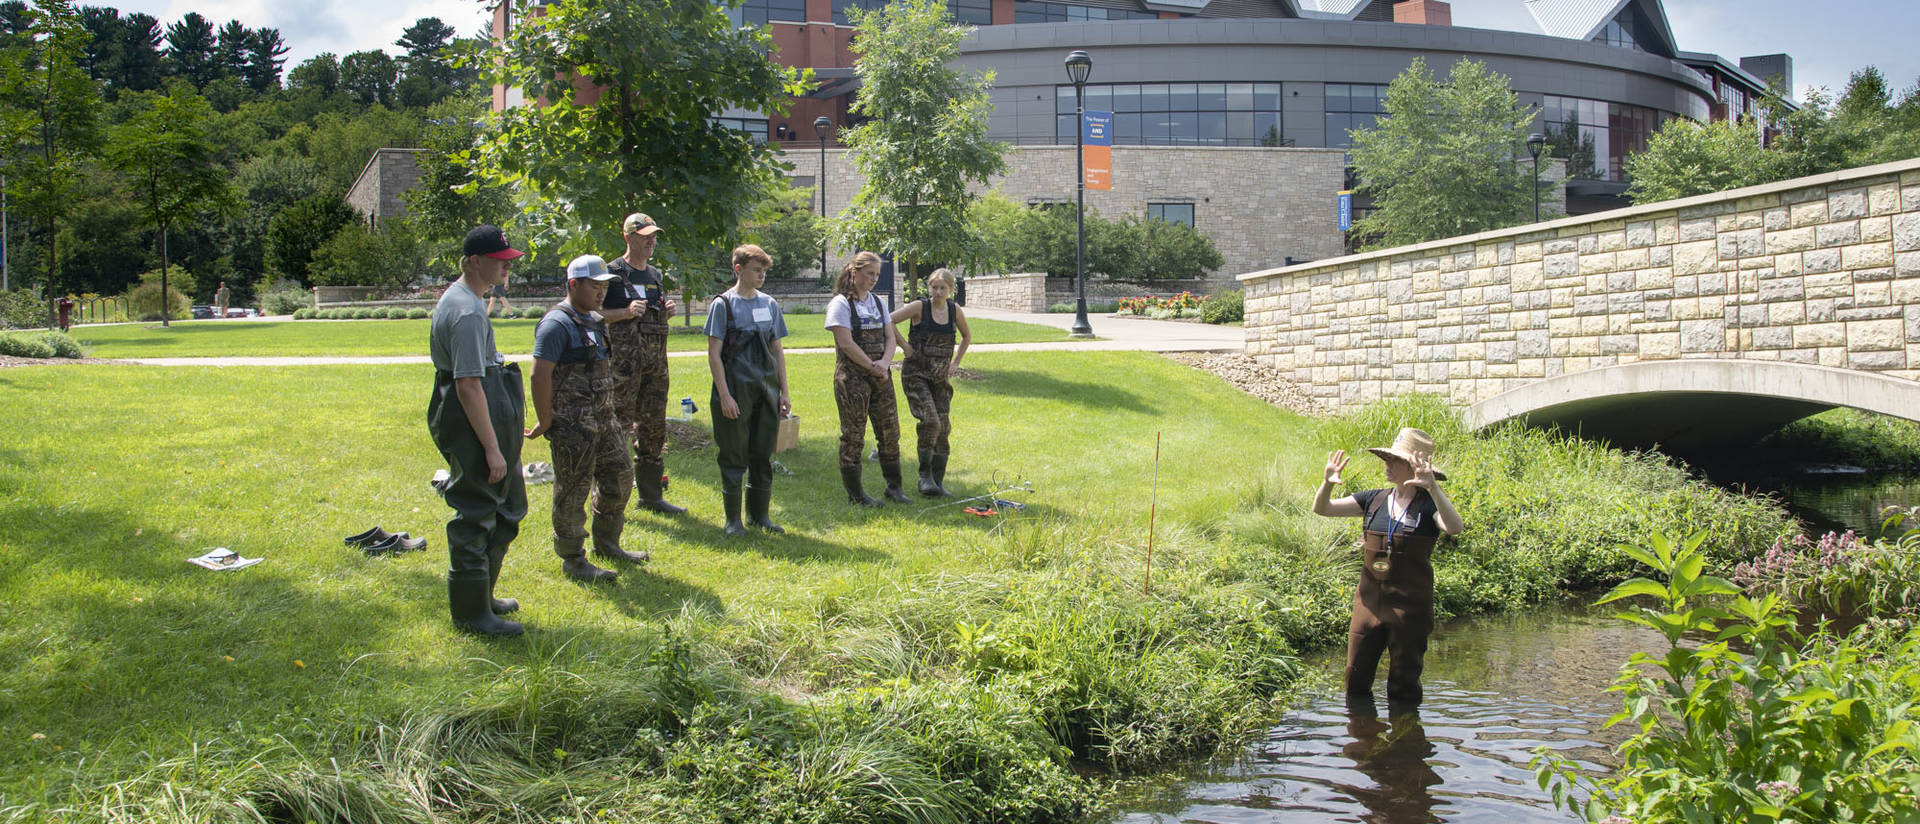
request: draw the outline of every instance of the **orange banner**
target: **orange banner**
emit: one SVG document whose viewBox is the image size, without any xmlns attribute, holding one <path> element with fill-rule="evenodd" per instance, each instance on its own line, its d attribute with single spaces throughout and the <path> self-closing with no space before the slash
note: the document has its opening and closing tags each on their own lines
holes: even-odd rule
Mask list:
<svg viewBox="0 0 1920 824">
<path fill-rule="evenodd" d="M 1084 147 L 1085 187 L 1092 190 L 1112 190 L 1111 165 L 1111 147 L 1089 145 Z"/>
</svg>

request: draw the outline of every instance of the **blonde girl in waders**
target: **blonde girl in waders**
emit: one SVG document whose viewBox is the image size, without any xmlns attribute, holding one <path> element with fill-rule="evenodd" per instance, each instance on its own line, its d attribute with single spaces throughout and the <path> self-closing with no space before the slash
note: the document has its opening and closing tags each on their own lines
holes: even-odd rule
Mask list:
<svg viewBox="0 0 1920 824">
<path fill-rule="evenodd" d="M 1380 655 L 1390 654 L 1387 691 L 1389 702 L 1416 703 L 1423 697 L 1420 682 L 1425 650 L 1434 624 L 1432 550 L 1442 535 L 1457 535 L 1465 525 L 1438 483 L 1446 476 L 1432 467 L 1433 439 L 1420 429 L 1402 428 L 1391 447 L 1369 449 L 1385 463 L 1390 488 L 1363 491 L 1330 501 L 1331 489 L 1340 484 L 1348 459 L 1343 449 L 1328 454 L 1324 478 L 1314 499 L 1313 512 L 1328 517 L 1363 517 L 1362 570 L 1352 610 L 1344 687 L 1350 697 L 1370 695 Z"/>
<path fill-rule="evenodd" d="M 835 282 L 835 295 L 826 306 L 825 328 L 835 336 L 836 362 L 833 383 L 841 428 L 839 464 L 848 501 L 871 508 L 882 504 L 865 494 L 861 484 L 861 457 L 867 423 L 871 419 L 886 487 L 885 498 L 901 503 L 910 502 L 901 489 L 898 409 L 889 367 L 896 342 L 895 329 L 881 300 L 871 293 L 882 262 L 873 252 L 862 251 L 853 256 Z"/>
<path fill-rule="evenodd" d="M 712 301 L 707 312 L 708 359 L 713 387 L 710 403 L 722 482 L 727 535 L 740 536 L 747 532 L 741 520 L 742 479 L 748 518 L 757 526 L 771 533 L 785 532 L 769 518 L 772 477 L 772 458 L 780 421 L 791 409 L 784 355 L 780 339 L 788 334 L 780 307 L 771 297 L 758 292 L 772 259 L 760 247 L 749 244 L 738 247 L 731 253 L 736 285 Z"/>
<path fill-rule="evenodd" d="M 912 321 L 902 349 L 901 386 L 911 413 L 919 422 L 916 429 L 920 494 L 928 496 L 945 496 L 944 479 L 949 454 L 950 406 L 953 394 L 952 381 L 970 344 L 971 333 L 961 308 L 950 300 L 956 287 L 951 270 L 941 267 L 927 277 L 928 298 L 911 302 L 891 314 L 892 324 Z"/>
</svg>

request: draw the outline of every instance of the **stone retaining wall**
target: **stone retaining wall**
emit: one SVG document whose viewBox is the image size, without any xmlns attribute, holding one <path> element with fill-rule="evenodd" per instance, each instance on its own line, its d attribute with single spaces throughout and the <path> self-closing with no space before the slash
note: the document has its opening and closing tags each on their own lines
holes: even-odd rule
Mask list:
<svg viewBox="0 0 1920 824">
<path fill-rule="evenodd" d="M 965 279 L 967 306 L 1025 313 L 1044 313 L 1048 309 L 1047 277 L 1043 274 L 1026 273 L 995 276 L 978 276 Z"/>
<path fill-rule="evenodd" d="M 1312 395 L 1348 406 L 1418 392 L 1438 394 L 1457 404 L 1471 404 L 1530 381 L 1627 362 L 1687 358 L 1748 358 L 1858 369 L 1909 379 L 1920 378 L 1920 158 L 1709 195 L 1246 274 L 1248 352 L 1308 386 Z"/>
</svg>

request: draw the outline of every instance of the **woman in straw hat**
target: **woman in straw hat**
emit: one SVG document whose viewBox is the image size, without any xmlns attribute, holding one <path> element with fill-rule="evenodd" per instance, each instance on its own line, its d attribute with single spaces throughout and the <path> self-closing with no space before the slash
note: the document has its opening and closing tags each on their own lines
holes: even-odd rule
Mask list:
<svg viewBox="0 0 1920 824">
<path fill-rule="evenodd" d="M 1362 571 L 1352 611 L 1345 678 L 1348 695 L 1370 695 L 1380 655 L 1390 654 L 1387 694 L 1390 702 L 1418 702 L 1421 698 L 1420 678 L 1427 641 L 1433 627 L 1433 573 L 1429 556 L 1441 536 L 1458 534 L 1465 525 L 1438 483 L 1446 475 L 1432 467 L 1434 441 L 1420 429 L 1402 428 L 1391 447 L 1369 449 L 1384 461 L 1389 486 L 1329 500 L 1334 486 L 1341 484 L 1348 459 L 1343 449 L 1330 453 L 1312 509 L 1317 515 L 1363 518 Z"/>
</svg>

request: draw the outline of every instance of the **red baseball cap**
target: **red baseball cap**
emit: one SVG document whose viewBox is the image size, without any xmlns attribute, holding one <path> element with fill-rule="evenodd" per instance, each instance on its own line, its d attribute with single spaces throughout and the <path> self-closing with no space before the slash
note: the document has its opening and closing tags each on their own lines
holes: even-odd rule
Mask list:
<svg viewBox="0 0 1920 824">
<path fill-rule="evenodd" d="M 500 228 L 496 226 L 483 224 L 472 229 L 466 236 L 463 243 L 463 255 L 481 255 L 498 259 L 509 260 L 521 257 L 524 253 L 511 247 Z"/>
</svg>

